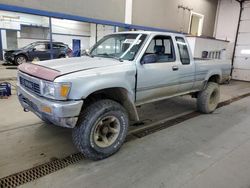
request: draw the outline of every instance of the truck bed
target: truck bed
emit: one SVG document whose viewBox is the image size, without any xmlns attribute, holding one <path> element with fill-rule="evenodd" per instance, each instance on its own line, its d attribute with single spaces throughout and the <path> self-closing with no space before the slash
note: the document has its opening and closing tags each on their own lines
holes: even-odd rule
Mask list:
<svg viewBox="0 0 250 188">
<path fill-rule="evenodd" d="M 201 74 L 197 74 L 197 76 L 202 75 L 209 75 L 209 72 L 217 72 L 219 76 L 220 74 L 222 75 L 221 82 L 224 82 L 230 79 L 231 67 L 231 62 L 230 60 L 214 59 L 209 59 L 196 58 L 195 57 L 194 62 L 195 60 L 196 72 Z"/>
</svg>

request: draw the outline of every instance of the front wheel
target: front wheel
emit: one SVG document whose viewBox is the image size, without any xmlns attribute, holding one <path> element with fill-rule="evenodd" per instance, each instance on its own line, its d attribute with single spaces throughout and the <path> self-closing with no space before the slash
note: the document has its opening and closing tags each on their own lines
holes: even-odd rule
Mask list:
<svg viewBox="0 0 250 188">
<path fill-rule="evenodd" d="M 93 160 L 100 160 L 108 157 L 117 152 L 120 148 L 124 141 L 127 134 L 128 126 L 128 118 L 127 114 L 125 110 L 120 104 L 116 102 L 111 100 L 106 99 L 104 100 L 100 100 L 95 102 L 86 108 L 83 113 L 79 119 L 77 126 L 73 130 L 72 135 L 74 144 L 81 153 L 83 153 L 86 158 Z"/>
<path fill-rule="evenodd" d="M 220 98 L 220 89 L 218 84 L 213 82 L 208 82 L 207 86 L 206 87 L 202 92 L 201 90 L 198 94 L 197 103 L 198 110 L 202 112 L 203 113 L 211 113 L 217 108 Z"/>
<path fill-rule="evenodd" d="M 18 65 L 23 64 L 21 63 L 26 63 L 27 61 L 27 57 L 24 55 L 17 55 L 15 58 L 15 64 Z"/>
</svg>

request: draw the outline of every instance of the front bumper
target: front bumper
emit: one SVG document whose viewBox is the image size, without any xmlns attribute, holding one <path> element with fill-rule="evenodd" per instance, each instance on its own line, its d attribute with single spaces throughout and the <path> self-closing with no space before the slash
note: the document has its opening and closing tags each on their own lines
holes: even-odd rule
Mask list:
<svg viewBox="0 0 250 188">
<path fill-rule="evenodd" d="M 71 128 L 75 127 L 76 124 L 83 104 L 83 100 L 71 101 L 59 101 L 49 100 L 31 93 L 23 88 L 18 84 L 17 87 L 17 92 L 19 100 L 23 108 L 28 111 L 31 111 L 37 115 L 37 116 L 43 120 L 48 121 L 54 124 L 59 126 Z"/>
<path fill-rule="evenodd" d="M 15 59 L 14 56 L 4 56 L 4 60 L 7 62 L 14 62 Z"/>
</svg>

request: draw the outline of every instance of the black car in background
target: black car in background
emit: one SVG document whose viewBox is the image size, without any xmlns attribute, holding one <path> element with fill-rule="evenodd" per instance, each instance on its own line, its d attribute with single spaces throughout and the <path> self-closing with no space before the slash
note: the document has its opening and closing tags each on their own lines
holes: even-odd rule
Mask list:
<svg viewBox="0 0 250 188">
<path fill-rule="evenodd" d="M 50 42 L 48 41 L 39 41 L 32 43 L 22 48 L 13 50 L 5 50 L 5 54 L 4 55 L 5 61 L 17 64 L 18 65 L 25 62 L 29 61 L 38 60 L 40 61 L 45 60 L 49 60 L 51 57 L 50 52 L 51 54 L 50 46 Z M 71 57 L 72 55 L 72 50 L 65 44 L 61 42 L 52 42 L 53 49 L 52 50 L 53 58 L 64 58 L 68 56 Z"/>
</svg>

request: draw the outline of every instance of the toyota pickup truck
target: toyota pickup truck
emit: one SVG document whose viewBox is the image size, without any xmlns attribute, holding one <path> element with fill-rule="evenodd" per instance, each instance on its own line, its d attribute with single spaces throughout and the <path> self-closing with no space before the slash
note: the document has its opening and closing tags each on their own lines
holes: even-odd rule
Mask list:
<svg viewBox="0 0 250 188">
<path fill-rule="evenodd" d="M 134 31 L 132 32 L 124 32 L 107 35 L 94 45 L 84 56 L 76 58 L 52 60 L 40 62 L 36 64 L 24 63 L 18 66 L 18 98 L 25 111 L 31 111 L 45 122 L 64 127 L 72 128 L 72 139 L 75 146 L 87 158 L 94 160 L 99 160 L 110 156 L 118 151 L 123 143 L 127 134 L 129 122 L 134 121 L 139 121 L 137 106 L 177 96 L 189 94 L 197 99 L 197 109 L 204 113 L 211 113 L 216 109 L 220 96 L 219 84 L 229 79 L 231 67 L 229 60 L 217 59 L 204 59 L 194 60 L 185 36 L 179 33 Z"/>
</svg>

